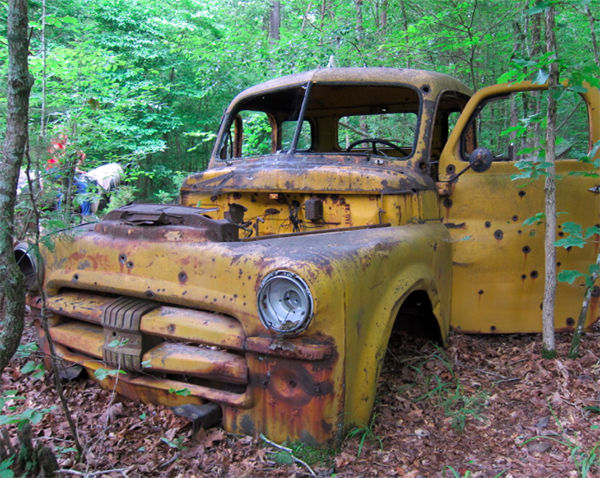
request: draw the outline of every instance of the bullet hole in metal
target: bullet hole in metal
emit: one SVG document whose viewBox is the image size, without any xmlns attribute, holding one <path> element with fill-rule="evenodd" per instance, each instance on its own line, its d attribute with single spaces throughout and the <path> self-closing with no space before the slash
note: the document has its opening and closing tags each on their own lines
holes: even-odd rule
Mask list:
<svg viewBox="0 0 600 478">
<path fill-rule="evenodd" d="M 527 275 L 526 274 L 522 274 L 521 277 L 522 280 L 526 280 L 527 279 Z"/>
<path fill-rule="evenodd" d="M 127 256 L 124 254 L 120 254 L 118 258 L 119 262 L 119 263 L 124 264 L 127 260 Z"/>
<path fill-rule="evenodd" d="M 447 174 L 454 174 L 455 172 L 455 166 L 451 164 L 447 166 L 446 169 Z"/>
<path fill-rule="evenodd" d="M 520 236 L 522 234 L 522 230 L 518 230 L 517 232 Z"/>
<path fill-rule="evenodd" d="M 496 326 L 491 326 L 490 329 L 493 333 L 494 332 L 496 331 Z"/>
<path fill-rule="evenodd" d="M 572 327 L 575 323 L 574 319 L 570 317 L 566 319 L 566 322 L 567 326 Z"/>
<path fill-rule="evenodd" d="M 167 332 L 173 333 L 175 331 L 175 327 L 172 323 L 171 325 L 169 325 L 167 329 L 169 331 Z"/>
<path fill-rule="evenodd" d="M 484 224 L 486 228 L 490 228 L 491 227 L 491 223 L 490 221 L 486 221 L 485 224 Z"/>
<path fill-rule="evenodd" d="M 152 299 L 155 298 L 155 293 L 153 291 L 147 290 L 149 291 L 146 291 L 144 295 L 147 297 Z"/>
<path fill-rule="evenodd" d="M 501 230 L 496 230 L 494 233 L 494 237 L 498 240 L 504 239 L 503 238 L 503 231 Z"/>
<path fill-rule="evenodd" d="M 564 236 L 564 232 L 560 231 L 559 230 L 558 235 L 559 237 L 563 237 Z"/>
<path fill-rule="evenodd" d="M 600 297 L 600 287 L 598 286 L 594 286 L 592 289 L 591 296 L 594 297 Z"/>
<path fill-rule="evenodd" d="M 233 194 L 233 198 L 237 200 L 241 199 L 242 198 L 242 194 L 238 192 L 234 192 Z"/>
<path fill-rule="evenodd" d="M 187 281 L 188 277 L 186 273 L 182 271 L 178 275 L 178 280 L 181 282 L 185 282 Z"/>
<path fill-rule="evenodd" d="M 569 245 L 566 249 L 567 252 L 570 252 L 572 249 L 571 245 L 570 247 Z"/>
<path fill-rule="evenodd" d="M 538 276 L 538 272 L 534 270 L 530 273 L 530 277 L 533 279 L 536 279 Z"/>
<path fill-rule="evenodd" d="M 531 252 L 531 248 L 527 245 L 523 247 L 522 250 L 525 254 L 527 254 Z"/>
<path fill-rule="evenodd" d="M 561 267 L 562 265 L 562 263 L 561 262 L 557 262 L 557 267 Z"/>
<path fill-rule="evenodd" d="M 526 192 L 522 190 L 521 191 L 520 190 L 518 194 L 519 196 L 520 197 L 524 197 L 526 194 Z"/>
<path fill-rule="evenodd" d="M 513 222 L 517 222 L 518 221 L 518 217 L 517 215 L 513 215 L 512 218 Z"/>
<path fill-rule="evenodd" d="M 289 383 L 290 387 L 295 388 L 297 384 L 296 383 L 294 380 L 290 380 Z"/>
<path fill-rule="evenodd" d="M 422 91 L 426 94 L 430 92 L 431 90 L 429 85 L 423 85 L 421 88 Z"/>
<path fill-rule="evenodd" d="M 129 269 L 133 268 L 134 264 L 132 261 L 128 261 L 126 264 L 126 267 Z"/>
<path fill-rule="evenodd" d="M 443 202 L 444 207 L 449 208 L 451 208 L 453 204 L 452 200 L 448 198 L 445 198 Z"/>
<path fill-rule="evenodd" d="M 479 290 L 478 293 L 480 295 L 484 294 L 484 291 L 483 290 Z"/>
<path fill-rule="evenodd" d="M 73 277 L 73 281 L 76 282 L 78 281 L 79 277 L 79 275 L 78 274 L 74 274 Z"/>
</svg>

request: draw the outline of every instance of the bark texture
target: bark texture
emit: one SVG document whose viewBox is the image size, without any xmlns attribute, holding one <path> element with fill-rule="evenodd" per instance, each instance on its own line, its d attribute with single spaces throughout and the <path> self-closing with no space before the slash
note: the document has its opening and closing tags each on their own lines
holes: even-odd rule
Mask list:
<svg viewBox="0 0 600 478">
<path fill-rule="evenodd" d="M 28 69 L 28 20 L 26 0 L 9 0 L 8 10 L 7 33 L 9 48 L 9 59 L 7 105 L 7 127 L 2 160 L 0 167 L 0 278 L 0 297 L 3 297 L 4 320 L 0 338 L 0 374 L 18 347 L 23 327 L 24 305 L 24 278 L 15 261 L 13 250 L 13 238 L 14 210 L 18 177 L 28 139 L 28 115 L 29 97 L 33 80 Z"/>
<path fill-rule="evenodd" d="M 545 287 L 542 313 L 543 327 L 543 344 L 542 355 L 546 358 L 553 358 L 556 354 L 554 319 L 557 273 L 556 275 L 556 249 L 554 245 L 556 238 L 556 188 L 555 157 L 557 104 L 554 95 L 558 86 L 558 64 L 554 61 L 550 66 L 549 89 L 547 111 L 546 146 L 546 161 L 552 165 L 547 168 L 547 174 L 545 184 L 545 208 L 546 220 L 545 243 Z M 556 40 L 554 32 L 555 24 L 555 16 L 554 7 L 550 7 L 546 12 L 545 18 L 546 46 L 546 51 L 556 54 Z"/>
</svg>

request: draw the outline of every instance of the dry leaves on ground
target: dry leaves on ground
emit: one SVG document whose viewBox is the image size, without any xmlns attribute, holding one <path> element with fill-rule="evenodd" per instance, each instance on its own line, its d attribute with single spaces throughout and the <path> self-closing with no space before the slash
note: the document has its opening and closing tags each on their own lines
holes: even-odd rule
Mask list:
<svg viewBox="0 0 600 478">
<path fill-rule="evenodd" d="M 429 343 L 395 337 L 385 361 L 371 425 L 355 432 L 335 454 L 307 455 L 306 449 L 298 451 L 298 458 L 306 460 L 318 476 L 355 477 L 497 477 L 575 477 L 589 464 L 588 478 L 600 477 L 598 462 L 593 463 L 593 453 L 600 440 L 600 334 L 597 327 L 584 338 L 581 357 L 577 360 L 565 359 L 570 336 L 558 335 L 559 360 L 540 359 L 539 336 L 523 335 L 476 336 L 452 335 L 446 350 Z M 85 473 L 120 470 L 93 475 L 99 477 L 296 477 L 311 476 L 308 469 L 257 437 L 233 435 L 217 428 L 193 434 L 190 424 L 163 407 L 139 404 L 102 390 L 90 380 L 79 380 L 66 384 L 66 393 L 86 454 L 86 463 L 75 463 L 72 439 L 48 373 L 39 381 L 21 370 L 29 359 L 15 358 L 2 375 L 3 390 L 16 390 L 25 400 L 14 402 L 16 412 L 54 407 L 33 428 L 35 440 L 49 445 L 56 451 L 62 468 Z M 16 443 L 15 425 L 7 426 L 11 439 Z M 24 344 L 34 339 L 29 331 L 24 337 Z"/>
</svg>

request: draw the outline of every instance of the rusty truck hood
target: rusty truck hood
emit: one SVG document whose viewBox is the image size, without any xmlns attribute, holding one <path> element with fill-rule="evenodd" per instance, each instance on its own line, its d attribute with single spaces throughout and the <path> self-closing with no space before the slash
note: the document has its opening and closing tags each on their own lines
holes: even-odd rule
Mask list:
<svg viewBox="0 0 600 478">
<path fill-rule="evenodd" d="M 429 176 L 419 173 L 410 168 L 409 164 L 379 156 L 367 154 L 297 154 L 291 155 L 285 154 L 246 159 L 243 164 L 238 162 L 214 168 L 189 176 L 183 184 L 181 190 L 182 196 L 194 192 L 210 192 L 212 196 L 227 192 L 246 191 L 274 191 L 323 193 L 350 192 L 357 194 L 403 194 L 435 189 L 435 183 Z"/>
</svg>

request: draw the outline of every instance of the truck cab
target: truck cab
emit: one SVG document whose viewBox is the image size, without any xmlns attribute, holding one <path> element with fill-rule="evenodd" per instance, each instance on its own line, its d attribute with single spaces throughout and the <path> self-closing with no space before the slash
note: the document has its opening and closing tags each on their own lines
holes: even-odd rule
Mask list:
<svg viewBox="0 0 600 478">
<path fill-rule="evenodd" d="M 49 333 L 67 371 L 81 366 L 92 378 L 130 398 L 166 405 L 194 420 L 222 419 L 224 428 L 235 433 L 263 433 L 274 441 L 299 440 L 315 445 L 336 445 L 350 428 L 369 422 L 380 370 L 392 330 L 445 342 L 451 328 L 464 333 L 540 332 L 543 291 L 543 224 L 524 225 L 525 220 L 543 211 L 544 191 L 540 180 L 514 180 L 515 165 L 534 164 L 542 147 L 540 109 L 547 87 L 529 83 L 493 86 L 475 93 L 458 80 L 434 72 L 387 68 L 335 68 L 315 70 L 268 81 L 240 93 L 225 110 L 208 169 L 189 176 L 181 186 L 180 205 L 131 205 L 109 212 L 100 223 L 84 227 L 41 251 L 41 260 L 24 247 L 17 251 L 23 269 L 30 273 L 28 303 L 48 317 Z M 596 88 L 579 88 L 567 102 L 563 148 L 557 161 L 559 226 L 570 220 L 591 228 L 600 223 L 598 160 L 589 154 L 600 137 L 600 96 Z M 571 330 L 583 299 L 585 283 L 558 284 L 556 329 Z M 558 251 L 558 268 L 584 270 L 597 259 L 599 243 L 596 234 L 585 247 Z M 600 317 L 599 294 L 596 286 L 585 323 L 589 326 Z M 47 347 L 47 332 L 38 324 L 39 341 Z"/>
</svg>

